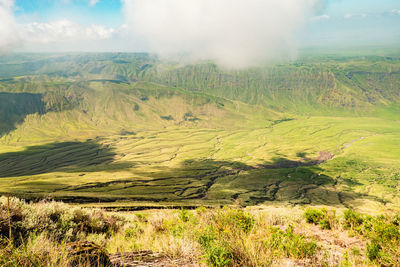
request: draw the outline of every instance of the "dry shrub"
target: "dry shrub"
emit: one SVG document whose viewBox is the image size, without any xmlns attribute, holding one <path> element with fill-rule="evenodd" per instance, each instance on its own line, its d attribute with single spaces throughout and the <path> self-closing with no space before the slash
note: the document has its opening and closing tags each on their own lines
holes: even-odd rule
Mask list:
<svg viewBox="0 0 400 267">
<path fill-rule="evenodd" d="M 46 233 L 53 239 L 57 240 L 72 241 L 76 240 L 80 236 L 85 236 L 91 233 L 103 233 L 110 235 L 118 230 L 125 222 L 122 218 L 116 215 L 108 215 L 100 209 L 85 209 L 68 205 L 60 202 L 48 201 L 42 201 L 38 203 L 30 204 L 16 198 L 10 198 L 10 205 L 12 236 L 16 243 L 21 243 L 21 238 L 24 239 L 32 232 L 39 233 Z M 0 235 L 3 237 L 8 237 L 8 232 L 10 227 L 8 217 L 7 197 L 0 197 Z"/>
<path fill-rule="evenodd" d="M 71 241 L 82 240 L 90 238 L 98 240 L 103 240 L 103 246 L 106 242 L 104 240 L 122 227 L 125 222 L 122 218 L 116 215 L 109 215 L 101 210 L 97 209 L 85 209 L 64 204 L 59 202 L 47 201 L 30 204 L 16 198 L 10 198 L 10 202 L 4 197 L 0 197 L 0 266 L 66 266 L 70 265 L 66 250 L 66 244 Z M 9 240 L 9 232 L 11 226 L 11 238 Z"/>
<path fill-rule="evenodd" d="M 69 259 L 67 253 L 66 245 L 62 243 L 56 242 L 43 234 L 38 236 L 34 235 L 29 236 L 22 245 L 16 247 L 15 245 L 10 244 L 0 248 L 0 266 L 22 266 L 20 267 L 29 266 L 57 266 L 64 267 L 69 266 Z"/>
</svg>

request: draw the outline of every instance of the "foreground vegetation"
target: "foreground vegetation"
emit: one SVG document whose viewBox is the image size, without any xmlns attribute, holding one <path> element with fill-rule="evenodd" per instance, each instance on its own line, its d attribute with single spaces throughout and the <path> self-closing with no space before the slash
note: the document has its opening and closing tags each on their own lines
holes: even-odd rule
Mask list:
<svg viewBox="0 0 400 267">
<path fill-rule="evenodd" d="M 30 204 L 15 198 L 0 197 L 0 266 L 48 266 L 105 265 L 123 266 L 133 261 L 162 262 L 167 266 L 175 264 L 181 266 L 281 266 L 286 263 L 295 266 L 398 266 L 400 262 L 400 214 L 372 216 L 351 210 L 337 210 L 322 208 L 291 208 L 258 206 L 251 208 L 229 207 L 208 209 L 201 206 L 195 210 L 151 210 L 139 212 L 107 212 L 97 209 L 86 209 L 72 206 L 58 202 L 42 202 Z M 150 255 L 150 259 L 143 256 L 129 257 L 129 255 Z"/>
</svg>

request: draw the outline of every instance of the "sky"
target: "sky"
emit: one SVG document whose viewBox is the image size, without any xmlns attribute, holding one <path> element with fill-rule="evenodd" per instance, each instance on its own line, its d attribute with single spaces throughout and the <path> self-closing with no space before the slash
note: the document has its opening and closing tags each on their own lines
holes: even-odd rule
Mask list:
<svg viewBox="0 0 400 267">
<path fill-rule="evenodd" d="M 296 57 L 298 49 L 306 47 L 353 46 L 369 44 L 400 44 L 400 0 L 0 0 L 0 52 L 69 52 L 73 51 L 94 52 L 152 52 L 167 57 L 183 57 L 196 60 L 201 59 L 214 60 L 221 64 L 230 65 L 246 66 L 265 61 Z"/>
</svg>

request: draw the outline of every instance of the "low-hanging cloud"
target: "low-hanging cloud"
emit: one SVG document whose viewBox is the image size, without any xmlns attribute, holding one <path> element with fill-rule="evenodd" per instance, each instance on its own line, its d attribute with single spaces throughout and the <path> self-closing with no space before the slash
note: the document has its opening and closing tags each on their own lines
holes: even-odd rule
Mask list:
<svg viewBox="0 0 400 267">
<path fill-rule="evenodd" d="M 12 10 L 14 4 L 14 0 L 0 0 L 0 52 L 6 52 L 10 50 L 18 44 L 19 40 L 16 21 L 15 22 Z"/>
<path fill-rule="evenodd" d="M 60 43 L 68 41 L 100 40 L 111 38 L 115 31 L 113 28 L 109 28 L 102 25 L 93 24 L 89 26 L 83 26 L 79 24 L 66 19 L 59 20 L 45 23 L 32 22 L 34 23 L 23 24 L 19 25 L 21 34 L 26 41 L 30 43 L 37 43 L 41 44 L 52 43 Z"/>
<path fill-rule="evenodd" d="M 220 64 L 231 67 L 246 67 L 251 65 L 289 57 L 295 53 L 295 46 L 293 40 L 294 34 L 305 22 L 314 9 L 320 4 L 320 0 L 123 0 L 125 16 L 134 37 L 144 39 L 150 51 L 157 53 L 163 56 L 172 57 L 184 55 L 194 60 L 213 60 Z"/>
</svg>

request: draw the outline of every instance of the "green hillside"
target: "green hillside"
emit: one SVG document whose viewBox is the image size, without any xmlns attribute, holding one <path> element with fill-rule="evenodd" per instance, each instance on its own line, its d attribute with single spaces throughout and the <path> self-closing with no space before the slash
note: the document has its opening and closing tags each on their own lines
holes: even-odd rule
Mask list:
<svg viewBox="0 0 400 267">
<path fill-rule="evenodd" d="M 304 57 L 295 62 L 242 70 L 227 70 L 210 63 L 186 65 L 160 61 L 156 57 L 145 54 L 106 53 L 57 55 L 17 54 L 0 57 L 0 191 L 29 199 L 47 197 L 78 202 L 118 201 L 139 202 L 230 204 L 236 202 L 246 205 L 265 203 L 316 204 L 350 207 L 399 209 L 400 205 L 399 193 L 400 165 L 400 58 L 371 56 L 363 57 Z"/>
<path fill-rule="evenodd" d="M 160 84 L 175 88 L 182 88 L 188 91 L 205 93 L 227 99 L 236 100 L 251 104 L 259 104 L 284 112 L 288 111 L 305 114 L 316 114 L 325 115 L 354 113 L 365 115 L 365 111 L 373 115 L 377 109 L 398 105 L 399 99 L 400 56 L 346 56 L 304 57 L 295 62 L 242 70 L 230 70 L 222 69 L 211 63 L 205 63 L 194 65 L 184 65 L 171 62 L 160 62 L 155 57 L 144 54 L 132 54 L 116 53 L 112 54 L 31 55 L 27 54 L 19 54 L 1 58 L 6 63 L 0 64 L 0 77 L 4 77 L 6 81 L 15 76 L 34 75 L 44 76 L 48 79 L 66 79 L 76 81 L 92 81 L 122 83 L 128 83 L 143 81 Z"/>
</svg>

